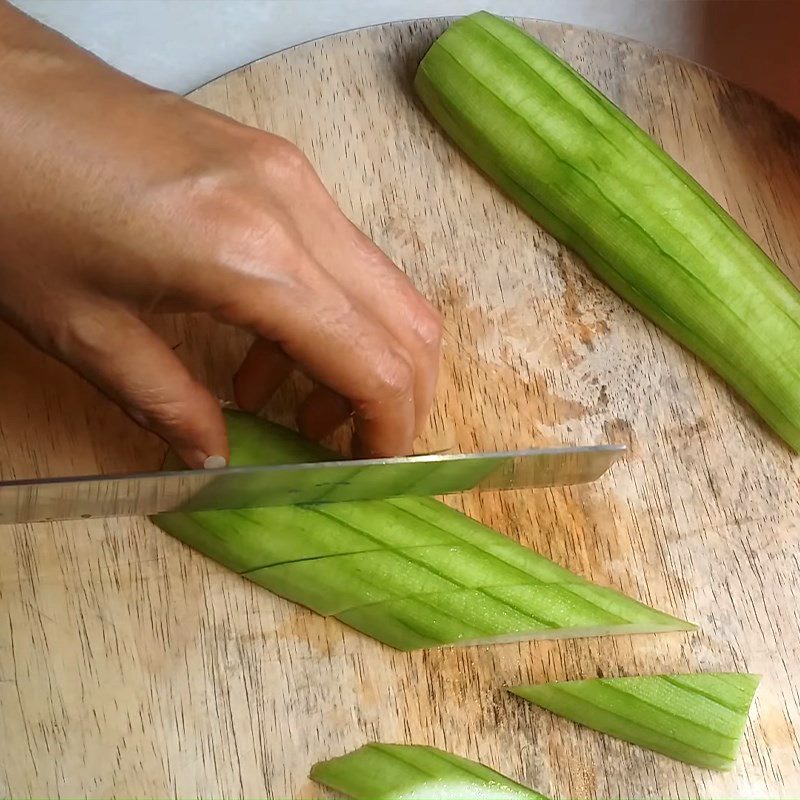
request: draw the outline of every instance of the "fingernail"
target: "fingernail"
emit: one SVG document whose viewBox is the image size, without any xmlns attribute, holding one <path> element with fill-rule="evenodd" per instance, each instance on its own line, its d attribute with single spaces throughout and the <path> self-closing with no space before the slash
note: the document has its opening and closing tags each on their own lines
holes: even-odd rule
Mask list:
<svg viewBox="0 0 800 800">
<path fill-rule="evenodd" d="M 203 463 L 203 468 L 209 470 L 226 468 L 227 464 L 227 461 L 225 457 L 218 455 L 213 455 L 206 458 Z"/>
</svg>

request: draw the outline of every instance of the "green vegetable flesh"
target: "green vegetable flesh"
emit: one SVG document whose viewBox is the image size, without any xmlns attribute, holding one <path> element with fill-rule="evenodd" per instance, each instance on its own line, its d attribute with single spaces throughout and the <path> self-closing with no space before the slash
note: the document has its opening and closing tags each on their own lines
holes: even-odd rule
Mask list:
<svg viewBox="0 0 800 800">
<path fill-rule="evenodd" d="M 724 377 L 796 451 L 800 445 L 800 293 L 712 197 L 614 105 L 562 60 L 519 28 L 484 11 L 459 20 L 436 41 L 421 62 L 414 82 L 418 93 L 434 117 L 464 152 L 550 233 L 580 254 L 604 281 Z"/>
<path fill-rule="evenodd" d="M 341 621 L 400 649 L 413 649 L 445 643 L 472 644 L 510 642 L 522 640 L 591 637 L 606 635 L 632 634 L 674 629 L 669 627 L 662 614 L 641 605 L 633 614 L 629 605 L 625 610 L 627 618 L 609 614 L 593 603 L 575 603 L 574 595 L 565 588 L 550 585 L 501 587 L 478 590 L 462 590 L 413 596 L 398 600 L 376 603 L 346 610 L 336 615 Z M 634 601 L 620 596 L 627 604 Z"/>
<path fill-rule="evenodd" d="M 319 783 L 358 800 L 547 800 L 544 796 L 513 781 L 481 764 L 432 747 L 409 745 L 395 745 L 371 743 L 343 756 L 316 764 L 311 770 L 311 778 Z"/>
<path fill-rule="evenodd" d="M 153 519 L 162 529 L 265 588 L 325 615 L 332 615 L 356 629 L 400 650 L 455 644 L 693 629 L 693 625 L 652 609 L 610 589 L 593 584 L 489 528 L 430 498 L 403 497 L 398 499 L 256 509 L 162 514 Z M 275 463 L 320 458 L 327 452 L 281 427 L 234 412 L 226 412 L 233 464 L 263 460 Z"/>
<path fill-rule="evenodd" d="M 575 681 L 513 687 L 512 692 L 546 709 L 580 724 L 685 762 L 704 767 L 722 770 L 730 769 L 735 760 L 759 677 L 747 674 L 698 674 L 694 675 L 669 675 Z"/>
</svg>

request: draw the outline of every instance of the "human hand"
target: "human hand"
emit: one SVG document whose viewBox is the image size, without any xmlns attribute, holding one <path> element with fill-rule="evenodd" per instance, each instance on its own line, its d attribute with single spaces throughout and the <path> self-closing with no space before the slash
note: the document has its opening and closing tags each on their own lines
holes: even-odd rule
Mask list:
<svg viewBox="0 0 800 800">
<path fill-rule="evenodd" d="M 171 349 L 140 318 L 149 311 L 199 311 L 252 332 L 257 338 L 234 379 L 235 398 L 242 409 L 258 410 L 296 366 L 318 383 L 297 414 L 302 432 L 319 439 L 354 414 L 358 450 L 365 455 L 390 455 L 408 452 L 429 411 L 435 389 L 441 330 L 439 316 L 403 273 L 342 214 L 301 152 L 286 140 L 248 127 L 122 75 L 0 0 L 0 186 L 0 316 L 115 399 L 136 421 L 164 437 L 190 466 L 201 467 L 209 456 L 229 456 L 219 402 L 193 378 Z"/>
</svg>

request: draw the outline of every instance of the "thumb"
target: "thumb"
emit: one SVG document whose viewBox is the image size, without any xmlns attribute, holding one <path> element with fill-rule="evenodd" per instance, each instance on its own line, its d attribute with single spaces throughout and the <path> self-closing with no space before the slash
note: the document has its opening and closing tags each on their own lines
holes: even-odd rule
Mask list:
<svg viewBox="0 0 800 800">
<path fill-rule="evenodd" d="M 162 339 L 137 317 L 123 308 L 100 308 L 92 306 L 79 313 L 71 312 L 66 334 L 59 343 L 59 357 L 117 402 L 136 422 L 165 439 L 188 466 L 201 469 L 211 456 L 222 457 L 227 462 L 229 453 L 225 424 L 219 403 L 204 386 L 194 379 L 184 365 Z"/>
</svg>

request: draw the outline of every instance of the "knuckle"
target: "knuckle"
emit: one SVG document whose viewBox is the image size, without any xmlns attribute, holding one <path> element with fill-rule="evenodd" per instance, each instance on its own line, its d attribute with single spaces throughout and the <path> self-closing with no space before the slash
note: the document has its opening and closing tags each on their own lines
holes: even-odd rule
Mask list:
<svg viewBox="0 0 800 800">
<path fill-rule="evenodd" d="M 179 403 L 173 402 L 140 399 L 137 405 L 129 409 L 128 413 L 143 427 L 160 431 L 174 427 L 181 419 L 181 409 Z"/>
<path fill-rule="evenodd" d="M 192 405 L 190 400 L 191 394 L 185 394 L 191 388 L 187 386 L 184 390 L 185 397 L 179 396 L 164 397 L 139 387 L 132 392 L 127 392 L 129 400 L 126 411 L 136 422 L 144 427 L 162 434 L 184 428 L 193 420 Z"/>
<path fill-rule="evenodd" d="M 278 214 L 262 213 L 256 221 L 254 231 L 262 246 L 261 252 L 268 254 L 294 271 L 298 270 L 307 262 L 305 245 L 299 232 L 293 224 L 284 220 Z"/>
<path fill-rule="evenodd" d="M 180 411 L 175 404 L 162 401 L 150 400 L 139 397 L 135 399 L 134 404 L 128 404 L 124 409 L 132 419 L 143 428 L 163 435 L 173 429 L 178 423 L 180 419 Z"/>
<path fill-rule="evenodd" d="M 48 330 L 49 349 L 56 351 L 68 357 L 74 357 L 80 354 L 104 354 L 108 348 L 108 328 L 111 322 L 106 316 L 86 308 L 71 309 L 61 316 L 52 320 Z"/>
<path fill-rule="evenodd" d="M 250 206 L 242 209 L 237 218 L 226 226 L 219 245 L 221 260 L 233 268 L 237 265 L 247 273 L 255 277 L 262 276 L 268 272 L 270 267 L 282 262 L 290 262 L 296 256 L 299 246 L 296 235 L 289 225 L 285 224 L 280 215 L 267 208 L 260 209 Z"/>
<path fill-rule="evenodd" d="M 286 282 L 298 271 L 304 260 L 304 249 L 302 240 L 292 224 L 276 209 L 265 206 L 257 207 L 254 203 L 244 202 L 239 199 L 236 205 L 235 216 L 229 216 L 223 223 L 218 215 L 215 221 L 216 230 L 207 241 L 207 256 L 211 257 L 213 263 L 224 268 L 224 274 L 259 280 L 276 279 Z M 233 206 L 228 205 L 228 215 Z"/>
<path fill-rule="evenodd" d="M 233 174 L 207 174 L 194 177 L 184 194 L 188 207 L 188 217 L 196 223 L 202 232 L 211 233 L 225 231 L 249 219 L 259 207 L 253 192 L 246 180 L 241 180 Z"/>
<path fill-rule="evenodd" d="M 195 263 L 207 262 L 256 277 L 268 271 L 267 267 L 300 260 L 303 244 L 287 199 L 304 192 L 314 174 L 311 164 L 300 149 L 286 139 L 257 131 L 246 136 L 235 151 L 210 164 L 199 165 L 179 182 L 164 189 L 167 194 L 162 200 L 190 234 L 179 256 Z"/>
<path fill-rule="evenodd" d="M 416 334 L 424 349 L 431 351 L 438 351 L 443 337 L 443 320 L 441 314 L 431 306 L 427 304 L 422 312 L 417 315 L 414 326 Z"/>
<path fill-rule="evenodd" d="M 389 351 L 379 366 L 377 378 L 378 382 L 378 399 L 382 400 L 391 399 L 398 399 L 406 396 L 410 396 L 413 390 L 415 376 L 413 367 L 409 359 L 401 353 Z"/>
<path fill-rule="evenodd" d="M 180 421 L 182 417 L 181 403 L 167 400 L 158 400 L 154 398 L 139 398 L 135 413 L 142 419 L 147 427 L 158 428 L 172 427 Z"/>
<path fill-rule="evenodd" d="M 252 191 L 245 182 L 239 180 L 230 173 L 210 173 L 194 176 L 188 180 L 175 204 L 184 228 L 191 235 L 186 237 L 189 257 L 194 264 L 203 259 L 211 259 L 212 263 L 221 260 L 228 251 L 243 249 L 247 242 L 247 234 L 262 215 Z"/>
<path fill-rule="evenodd" d="M 313 173 L 313 168 L 309 160 L 300 148 L 285 138 L 274 135 L 262 137 L 256 146 L 256 155 L 265 166 L 272 177 L 296 180 L 298 177 Z"/>
</svg>

